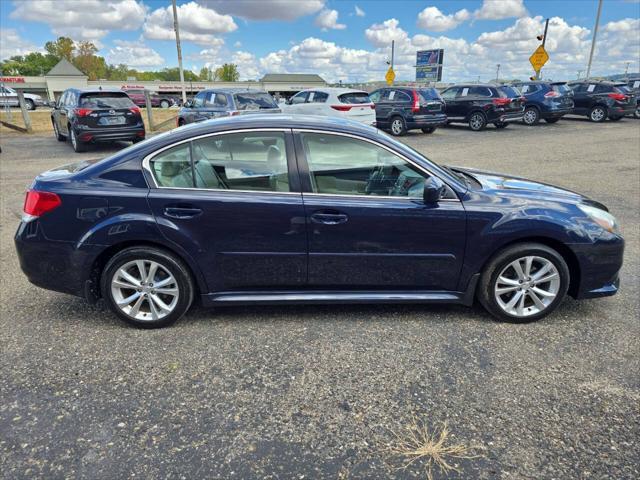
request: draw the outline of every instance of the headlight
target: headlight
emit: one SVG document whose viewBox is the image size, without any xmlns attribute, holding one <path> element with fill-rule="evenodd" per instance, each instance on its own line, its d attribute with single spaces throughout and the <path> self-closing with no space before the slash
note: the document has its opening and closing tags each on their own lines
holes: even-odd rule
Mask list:
<svg viewBox="0 0 640 480">
<path fill-rule="evenodd" d="M 611 233 L 618 233 L 619 231 L 617 222 L 614 216 L 607 212 L 598 208 L 583 204 L 579 204 L 578 207 L 593 221 L 604 229 Z"/>
</svg>

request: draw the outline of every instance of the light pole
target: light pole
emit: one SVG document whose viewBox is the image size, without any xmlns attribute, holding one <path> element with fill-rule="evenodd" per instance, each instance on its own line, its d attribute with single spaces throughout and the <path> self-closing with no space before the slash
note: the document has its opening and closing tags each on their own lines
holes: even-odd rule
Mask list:
<svg viewBox="0 0 640 480">
<path fill-rule="evenodd" d="M 581 79 L 580 78 L 582 71 L 583 70 L 578 70 L 577 73 L 577 79 Z"/>
<path fill-rule="evenodd" d="M 625 74 L 625 81 L 628 82 L 629 80 L 628 76 L 628 72 L 629 66 L 631 62 L 630 61 L 626 61 Z"/>
<path fill-rule="evenodd" d="M 184 76 L 182 60 L 181 44 L 180 43 L 179 28 L 178 17 L 177 13 L 176 0 L 172 0 L 173 13 L 174 21 L 174 28 L 176 39 L 176 43 L 178 59 L 180 81 L 181 85 L 182 98 L 183 104 L 186 102 L 186 94 L 184 82 Z"/>
<path fill-rule="evenodd" d="M 598 30 L 601 12 L 602 8 L 603 0 L 599 0 L 597 13 L 592 42 L 587 69 L 586 76 L 587 80 L 590 76 L 591 69 L 593 56 L 596 42 L 596 38 Z"/>
<path fill-rule="evenodd" d="M 501 64 L 498 63 L 496 66 L 496 83 L 499 83 L 499 75 Z"/>
</svg>

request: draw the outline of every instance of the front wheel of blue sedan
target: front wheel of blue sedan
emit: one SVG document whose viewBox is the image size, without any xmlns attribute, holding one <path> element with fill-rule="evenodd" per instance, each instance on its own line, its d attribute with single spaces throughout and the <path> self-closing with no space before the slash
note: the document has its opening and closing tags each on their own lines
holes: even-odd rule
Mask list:
<svg viewBox="0 0 640 480">
<path fill-rule="evenodd" d="M 499 320 L 511 322 L 530 322 L 541 319 L 557 308 L 565 296 L 569 285 L 570 273 L 566 262 L 558 252 L 542 244 L 526 243 L 511 246 L 499 253 L 489 262 L 482 275 L 478 292 L 479 300 L 488 311 Z"/>
<path fill-rule="evenodd" d="M 124 250 L 115 255 L 107 264 L 103 272 L 101 284 L 103 297 L 111 309 L 123 320 L 135 326 L 145 328 L 155 328 L 167 326 L 179 319 L 188 309 L 193 301 L 194 289 L 189 271 L 182 261 L 165 251 L 151 247 L 132 247 Z"/>
</svg>

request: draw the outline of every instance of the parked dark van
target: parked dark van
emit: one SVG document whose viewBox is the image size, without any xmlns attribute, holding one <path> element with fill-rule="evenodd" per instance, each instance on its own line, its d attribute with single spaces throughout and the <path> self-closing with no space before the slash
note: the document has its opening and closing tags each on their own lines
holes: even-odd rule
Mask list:
<svg viewBox="0 0 640 480">
<path fill-rule="evenodd" d="M 379 89 L 371 93 L 368 97 L 375 103 L 376 121 L 376 127 L 390 131 L 392 135 L 398 136 L 403 135 L 409 130 L 420 129 L 425 133 L 433 133 L 437 127 L 445 125 L 447 118 L 444 112 L 444 103 L 435 88 L 388 87 Z"/>
<path fill-rule="evenodd" d="M 125 92 L 118 90 L 113 91 L 93 89 L 89 90 L 69 89 L 64 91 L 60 98 L 52 106 L 51 119 L 55 135 L 58 141 L 69 141 L 76 152 L 83 152 L 89 143 L 121 140 L 137 142 L 145 139 L 145 127 L 139 109 Z"/>
<path fill-rule="evenodd" d="M 531 81 L 530 82 L 516 83 L 513 86 L 517 88 L 521 92 L 525 99 L 525 108 L 523 116 L 523 122 L 527 125 L 536 125 L 542 119 L 549 123 L 554 123 L 561 119 L 563 116 L 572 112 L 574 106 L 572 90 L 567 86 L 566 82 L 559 82 Z"/>
</svg>

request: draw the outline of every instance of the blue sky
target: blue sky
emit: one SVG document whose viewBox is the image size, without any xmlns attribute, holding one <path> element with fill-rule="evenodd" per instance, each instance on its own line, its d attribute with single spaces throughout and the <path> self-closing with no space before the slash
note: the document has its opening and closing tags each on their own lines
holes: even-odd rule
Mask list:
<svg viewBox="0 0 640 480">
<path fill-rule="evenodd" d="M 359 81 L 381 79 L 385 69 L 391 39 L 395 39 L 397 46 L 396 68 L 399 78 L 411 80 L 416 49 L 445 48 L 445 80 L 490 78 L 496 63 L 501 63 L 504 74 L 509 77 L 531 75 L 527 59 L 537 44 L 534 35 L 541 33 L 543 18 L 553 17 L 548 38 L 551 60 L 543 72 L 550 78 L 573 78 L 585 66 L 597 7 L 597 0 L 450 0 L 446 1 L 382 0 L 178 0 L 186 68 L 198 69 L 204 65 L 214 67 L 225 62 L 237 63 L 243 78 L 257 78 L 267 72 L 318 73 L 329 80 Z M 153 69 L 177 65 L 175 44 L 172 40 L 170 0 L 0 0 L 0 53 L 1 57 L 40 49 L 45 42 L 62 35 L 93 41 L 110 63 L 125 63 L 138 69 Z M 600 43 L 594 67 L 594 74 L 619 73 L 630 60 L 630 71 L 639 71 L 640 45 L 640 3 L 635 0 L 605 0 L 601 21 Z"/>
</svg>

